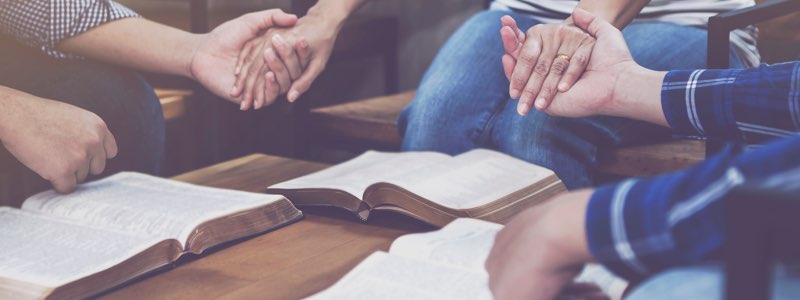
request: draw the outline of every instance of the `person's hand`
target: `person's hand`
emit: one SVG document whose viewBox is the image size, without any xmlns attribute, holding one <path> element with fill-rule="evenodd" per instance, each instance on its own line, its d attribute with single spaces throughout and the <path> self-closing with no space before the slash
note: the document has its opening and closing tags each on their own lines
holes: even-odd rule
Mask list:
<svg viewBox="0 0 800 300">
<path fill-rule="evenodd" d="M 3 102 L 4 124 L 10 124 L 2 134 L 2 142 L 8 151 L 24 165 L 46 180 L 50 181 L 55 190 L 61 193 L 73 192 L 77 185 L 85 180 L 89 174 L 100 175 L 105 168 L 106 160 L 115 157 L 118 151 L 115 139 L 103 120 L 92 112 L 64 103 L 40 98 L 19 92 L 9 92 Z"/>
<path fill-rule="evenodd" d="M 330 57 L 340 26 L 329 24 L 333 21 L 314 14 L 309 14 L 298 21 L 296 27 L 270 30 L 261 37 L 247 43 L 238 62 L 236 87 L 232 94 L 247 96 L 258 92 L 260 86 L 259 82 L 264 82 L 259 77 L 265 77 L 268 89 L 271 80 L 273 88 L 279 86 L 278 94 L 288 93 L 287 97 L 290 102 L 294 102 L 309 89 L 312 84 L 324 69 Z M 287 45 L 295 45 L 296 51 L 295 55 L 288 49 Z M 271 95 L 276 94 L 274 90 L 266 94 Z M 250 106 L 243 106 L 244 110 Z"/>
<path fill-rule="evenodd" d="M 594 38 L 574 25 L 568 24 L 541 24 L 531 27 L 526 34 L 521 31 L 510 16 L 505 16 L 500 20 L 503 24 L 501 35 L 506 53 L 503 58 L 504 71 L 510 82 L 509 93 L 511 98 L 519 99 L 518 112 L 523 115 L 527 114 L 534 105 L 539 109 L 545 109 L 557 92 L 568 90 L 585 70 L 594 46 Z"/>
<path fill-rule="evenodd" d="M 215 94 L 240 105 L 242 98 L 231 96 L 231 90 L 234 85 L 236 77 L 234 73 L 238 57 L 242 49 L 248 41 L 256 37 L 263 31 L 274 26 L 292 26 L 296 24 L 297 20 L 296 16 L 289 14 L 277 9 L 274 9 L 247 14 L 222 24 L 209 33 L 202 36 L 199 40 L 189 68 L 191 76 Z"/>
<path fill-rule="evenodd" d="M 618 100 L 625 97 L 624 93 L 631 89 L 619 87 L 630 82 L 633 74 L 641 73 L 644 69 L 634 62 L 628 49 L 621 32 L 612 25 L 584 10 L 578 8 L 573 13 L 573 20 L 577 26 L 597 39 L 592 54 L 585 71 L 578 81 L 565 92 L 560 92 L 555 96 L 553 101 L 546 103 L 542 108 L 537 104 L 536 108 L 552 115 L 570 117 L 581 117 L 600 114 L 618 115 Z M 509 34 L 501 33 L 504 37 L 504 45 L 507 52 L 503 60 L 506 69 L 514 67 L 514 63 L 525 50 L 515 46 Z M 504 28 L 504 32 L 510 29 Z"/>
<path fill-rule="evenodd" d="M 293 82 L 299 78 L 309 64 L 311 54 L 308 43 L 303 36 L 295 36 L 290 28 L 273 28 L 256 38 L 247 42 L 239 56 L 235 70 L 236 82 L 231 92 L 231 96 L 240 96 L 243 100 L 240 110 L 257 109 L 269 105 L 275 101 L 278 96 L 288 92 Z M 293 47 L 289 40 L 293 40 Z"/>
<path fill-rule="evenodd" d="M 583 265 L 592 259 L 588 249 L 584 226 L 586 210 L 591 191 L 580 191 L 565 194 L 522 212 L 513 218 L 498 234 L 486 263 L 491 291 L 496 299 L 553 299 L 565 292 L 585 295 L 588 290 L 580 288 L 570 288 L 574 279 L 580 272 Z M 597 290 L 589 293 L 595 295 Z"/>
</svg>

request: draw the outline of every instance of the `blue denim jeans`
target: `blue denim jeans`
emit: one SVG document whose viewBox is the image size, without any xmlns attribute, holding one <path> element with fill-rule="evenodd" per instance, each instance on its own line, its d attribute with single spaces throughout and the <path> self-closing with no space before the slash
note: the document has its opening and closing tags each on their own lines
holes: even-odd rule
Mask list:
<svg viewBox="0 0 800 300">
<path fill-rule="evenodd" d="M 131 71 L 88 60 L 72 60 L 54 59 L 43 54 L 38 50 L 23 46 L 5 37 L 0 37 L 0 85 L 18 90 L 48 99 L 68 103 L 93 112 L 103 119 L 114 136 L 119 149 L 118 156 L 108 162 L 103 176 L 121 171 L 135 171 L 158 175 L 164 155 L 165 130 L 161 105 L 152 88 L 140 75 Z M 50 184 L 21 164 L 0 146 L 0 203 L 8 205 L 19 205 L 24 198 L 35 192 L 50 188 Z"/>
<path fill-rule="evenodd" d="M 665 271 L 654 276 L 640 284 L 629 293 L 625 299 L 629 300 L 705 299 L 709 300 L 724 299 L 724 268 L 718 264 L 706 264 L 696 266 L 676 268 Z M 772 288 L 771 286 L 772 299 L 787 300 L 800 298 L 800 276 L 797 266 L 780 265 L 773 271 Z"/>
<path fill-rule="evenodd" d="M 504 52 L 499 33 L 501 27 L 500 17 L 507 14 L 513 16 L 522 30 L 541 23 L 529 15 L 492 10 L 479 13 L 466 22 L 449 40 L 440 51 L 418 87 L 416 99 L 402 111 L 398 121 L 403 140 L 403 151 L 437 151 L 454 155 L 476 148 L 494 149 L 554 170 L 570 190 L 594 184 L 593 173 L 598 162 L 614 148 L 626 144 L 641 143 L 667 138 L 671 135 L 664 128 L 627 119 L 608 117 L 595 117 L 579 119 L 557 118 L 535 111 L 524 117 L 516 113 L 516 101 L 509 98 L 508 91 L 509 83 L 503 73 L 501 58 Z M 632 23 L 623 32 L 635 61 L 648 68 L 658 70 L 705 68 L 706 64 L 706 30 L 662 22 Z M 742 66 L 741 60 L 731 53 L 732 66 Z"/>
</svg>

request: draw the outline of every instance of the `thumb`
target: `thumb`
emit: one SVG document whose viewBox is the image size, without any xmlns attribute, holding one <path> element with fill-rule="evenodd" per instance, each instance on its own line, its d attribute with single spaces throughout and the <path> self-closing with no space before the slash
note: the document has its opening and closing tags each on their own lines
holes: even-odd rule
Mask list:
<svg viewBox="0 0 800 300">
<path fill-rule="evenodd" d="M 618 29 L 606 21 L 589 12 L 585 10 L 580 8 L 576 8 L 573 12 L 572 16 L 575 23 L 578 27 L 586 32 L 599 39 L 602 35 L 610 34 L 618 31 Z"/>
<path fill-rule="evenodd" d="M 256 31 L 259 31 L 267 29 L 276 25 L 281 26 L 292 26 L 296 23 L 297 19 L 296 15 L 288 14 L 279 9 L 270 9 L 246 14 L 241 17 L 243 22 Z"/>
</svg>

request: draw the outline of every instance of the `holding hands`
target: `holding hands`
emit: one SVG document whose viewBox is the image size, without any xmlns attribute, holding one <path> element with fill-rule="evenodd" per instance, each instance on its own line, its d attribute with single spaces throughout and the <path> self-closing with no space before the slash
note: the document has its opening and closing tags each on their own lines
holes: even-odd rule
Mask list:
<svg viewBox="0 0 800 300">
<path fill-rule="evenodd" d="M 200 37 L 191 60 L 189 72 L 192 78 L 203 84 L 207 89 L 219 96 L 237 103 L 242 102 L 239 98 L 232 96 L 230 92 L 237 78 L 234 74 L 237 59 L 241 51 L 249 41 L 258 36 L 259 33 L 273 27 L 281 27 L 292 26 L 298 22 L 295 15 L 287 14 L 277 9 L 273 9 L 247 14 L 222 24 L 209 33 Z"/>
<path fill-rule="evenodd" d="M 311 85 L 324 69 L 331 54 L 338 31 L 337 26 L 330 24 L 328 20 L 311 14 L 299 20 L 293 27 L 277 28 L 269 29 L 260 36 L 247 42 L 241 50 L 235 69 L 236 80 L 229 96 L 241 98 L 241 110 L 258 109 L 273 103 L 278 96 L 285 94 L 290 102 L 294 102 L 309 89 Z"/>
<path fill-rule="evenodd" d="M 519 99 L 518 112 L 523 115 L 527 114 L 533 105 L 540 110 L 545 109 L 558 91 L 562 92 L 569 89 L 585 70 L 595 42 L 594 38 L 576 26 L 567 24 L 541 24 L 531 27 L 525 34 L 518 28 L 514 19 L 509 16 L 505 16 L 501 20 L 503 24 L 501 34 L 506 52 L 503 58 L 503 65 L 505 73 L 510 81 L 510 88 L 509 93 L 512 98 Z"/>
<path fill-rule="evenodd" d="M 511 98 L 519 97 L 518 112 L 522 115 L 527 114 L 535 101 L 535 108 L 552 115 L 570 117 L 581 117 L 599 114 L 615 115 L 614 109 L 626 88 L 618 87 L 629 83 L 622 78 L 628 78 L 627 73 L 633 73 L 643 68 L 637 65 L 633 60 L 620 31 L 609 23 L 583 9 L 577 8 L 573 13 L 572 18 L 575 26 L 563 25 L 537 25 L 530 29 L 527 34 L 518 29 L 513 19 L 507 16 L 502 19 L 503 26 L 501 34 L 506 52 L 503 58 L 503 66 L 511 85 Z"/>
</svg>

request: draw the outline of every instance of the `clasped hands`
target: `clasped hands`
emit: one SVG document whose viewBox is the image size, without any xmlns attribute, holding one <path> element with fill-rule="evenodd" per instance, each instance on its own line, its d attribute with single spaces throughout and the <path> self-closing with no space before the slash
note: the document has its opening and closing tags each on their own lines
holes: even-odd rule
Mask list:
<svg viewBox="0 0 800 300">
<path fill-rule="evenodd" d="M 308 90 L 313 82 L 324 69 L 333 47 L 338 30 L 329 25 L 324 18 L 320 18 L 313 15 L 307 15 L 292 26 L 273 27 L 265 30 L 258 36 L 248 41 L 241 50 L 234 69 L 235 81 L 230 91 L 230 97 L 240 100 L 240 110 L 258 109 L 271 105 L 280 95 L 285 95 L 290 102 L 294 102 L 304 93 Z"/>
<path fill-rule="evenodd" d="M 622 74 L 639 67 L 633 60 L 620 31 L 608 23 L 578 7 L 568 21 L 560 24 L 543 24 L 537 25 L 524 32 L 518 28 L 513 18 L 506 16 L 501 19 L 503 26 L 500 33 L 505 51 L 502 61 L 505 74 L 510 82 L 509 93 L 512 99 L 519 99 L 517 111 L 521 115 L 526 115 L 533 108 L 551 115 L 569 117 L 582 117 L 600 114 L 611 114 L 620 91 L 617 87 Z"/>
</svg>

